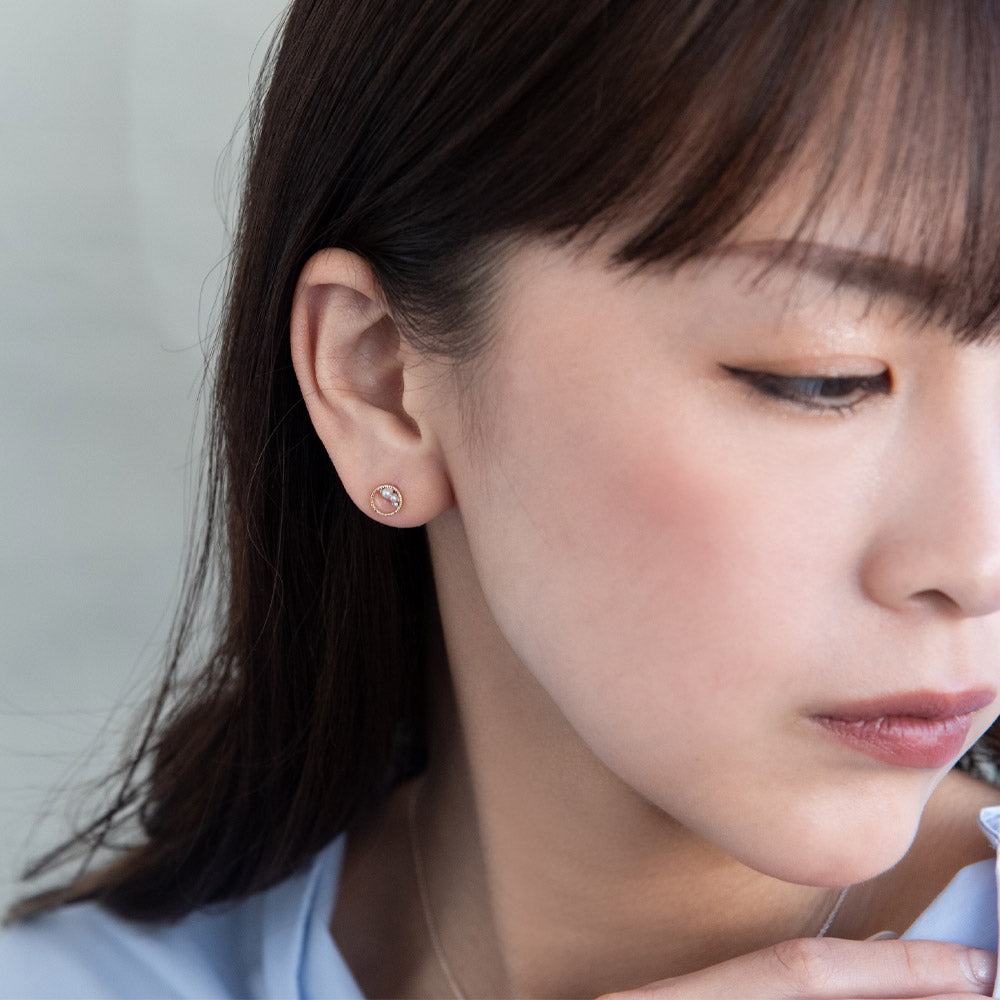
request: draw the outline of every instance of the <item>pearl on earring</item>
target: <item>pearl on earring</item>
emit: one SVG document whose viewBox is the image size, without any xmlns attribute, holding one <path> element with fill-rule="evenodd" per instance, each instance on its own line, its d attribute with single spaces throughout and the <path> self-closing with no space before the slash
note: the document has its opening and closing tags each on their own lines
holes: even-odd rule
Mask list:
<svg viewBox="0 0 1000 1000">
<path fill-rule="evenodd" d="M 381 517 L 390 517 L 396 515 L 403 507 L 403 496 L 401 492 L 394 484 L 381 484 L 372 491 L 370 498 L 370 504 L 374 512 Z"/>
</svg>

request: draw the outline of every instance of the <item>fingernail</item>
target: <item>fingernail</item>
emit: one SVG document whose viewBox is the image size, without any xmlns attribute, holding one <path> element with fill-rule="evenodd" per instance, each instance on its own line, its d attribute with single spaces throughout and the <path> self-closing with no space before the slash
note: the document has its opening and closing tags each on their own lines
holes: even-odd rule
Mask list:
<svg viewBox="0 0 1000 1000">
<path fill-rule="evenodd" d="M 871 941 L 894 940 L 898 939 L 899 935 L 895 932 L 891 930 L 884 930 L 873 935 L 866 939 L 866 941 Z"/>
<path fill-rule="evenodd" d="M 992 987 L 996 978 L 997 970 L 997 956 L 993 952 L 975 948 L 969 948 L 966 952 L 969 967 L 968 971 L 971 978 L 979 985 Z"/>
</svg>

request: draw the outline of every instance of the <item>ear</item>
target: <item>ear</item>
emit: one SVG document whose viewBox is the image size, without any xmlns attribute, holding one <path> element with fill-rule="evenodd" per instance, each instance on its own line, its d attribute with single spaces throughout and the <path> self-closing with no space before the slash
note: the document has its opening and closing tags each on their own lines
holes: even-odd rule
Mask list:
<svg viewBox="0 0 1000 1000">
<path fill-rule="evenodd" d="M 293 300 L 290 329 L 293 366 L 312 422 L 349 495 L 361 511 L 380 521 L 388 514 L 390 524 L 406 528 L 425 523 L 455 503 L 443 457 L 429 425 L 412 404 L 417 395 L 406 390 L 423 358 L 402 339 L 370 266 L 358 256 L 343 249 L 325 249 L 310 258 L 299 277 Z M 388 490 L 385 497 L 376 491 L 387 483 L 395 487 L 402 502 L 397 513 Z"/>
</svg>

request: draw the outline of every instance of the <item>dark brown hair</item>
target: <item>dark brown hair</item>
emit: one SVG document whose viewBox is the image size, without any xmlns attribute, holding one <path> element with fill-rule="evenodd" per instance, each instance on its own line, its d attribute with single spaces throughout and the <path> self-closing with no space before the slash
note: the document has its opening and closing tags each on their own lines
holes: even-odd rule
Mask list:
<svg viewBox="0 0 1000 1000">
<path fill-rule="evenodd" d="M 969 339 L 994 330 L 1000 307 L 1000 126 L 1000 5 L 987 0 L 301 0 L 292 5 L 258 91 L 215 382 L 211 449 L 205 483 L 206 534 L 194 558 L 165 684 L 107 810 L 73 842 L 43 861 L 38 870 L 98 846 L 117 846 L 121 859 L 46 901 L 93 897 L 120 914 L 141 919 L 176 918 L 203 904 L 241 897 L 281 880 L 423 763 L 424 615 L 435 610 L 424 532 L 377 525 L 352 506 L 310 425 L 290 363 L 287 326 L 296 279 L 307 258 L 324 246 L 348 247 L 369 261 L 404 332 L 424 348 L 466 362 L 488 342 L 487 311 L 500 248 L 526 233 L 566 239 L 621 233 L 616 261 L 626 267 L 675 266 L 717 246 L 785 177 L 806 178 L 798 227 L 803 232 L 865 173 L 869 224 L 887 254 L 904 251 L 939 277 L 922 288 L 921 310 Z M 198 607 L 211 606 L 212 567 L 219 567 L 218 639 L 186 681 L 179 665 L 193 657 Z"/>
</svg>

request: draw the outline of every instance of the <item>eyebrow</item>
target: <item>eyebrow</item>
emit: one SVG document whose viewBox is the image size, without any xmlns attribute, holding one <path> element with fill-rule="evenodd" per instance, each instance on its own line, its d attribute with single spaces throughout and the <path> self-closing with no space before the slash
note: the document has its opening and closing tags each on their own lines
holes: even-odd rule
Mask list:
<svg viewBox="0 0 1000 1000">
<path fill-rule="evenodd" d="M 921 265 L 909 263 L 896 258 L 812 241 L 768 239 L 744 241 L 721 245 L 708 253 L 709 257 L 745 257 L 762 262 L 765 266 L 761 276 L 776 268 L 814 275 L 831 283 L 835 288 L 848 287 L 865 293 L 874 298 L 894 298 L 931 311 L 948 291 L 951 283 L 944 274 Z"/>
</svg>

